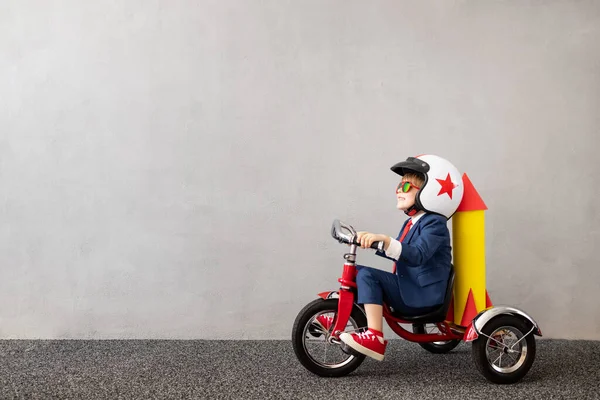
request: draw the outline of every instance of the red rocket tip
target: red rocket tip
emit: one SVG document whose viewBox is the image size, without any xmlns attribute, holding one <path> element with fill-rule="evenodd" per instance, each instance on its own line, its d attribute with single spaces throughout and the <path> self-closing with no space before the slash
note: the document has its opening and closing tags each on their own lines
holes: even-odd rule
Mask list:
<svg viewBox="0 0 600 400">
<path fill-rule="evenodd" d="M 487 291 L 486 289 L 486 308 L 492 307 L 493 305 L 492 301 L 491 300 Z"/>
<path fill-rule="evenodd" d="M 464 187 L 464 191 L 462 200 L 457 209 L 457 212 L 471 211 L 486 210 L 488 209 L 481 197 L 477 191 L 465 172 L 462 177 Z"/>
<path fill-rule="evenodd" d="M 478 314 L 477 310 L 472 291 L 472 289 L 470 289 L 462 318 L 460 326 L 468 326 L 476 315 Z"/>
</svg>

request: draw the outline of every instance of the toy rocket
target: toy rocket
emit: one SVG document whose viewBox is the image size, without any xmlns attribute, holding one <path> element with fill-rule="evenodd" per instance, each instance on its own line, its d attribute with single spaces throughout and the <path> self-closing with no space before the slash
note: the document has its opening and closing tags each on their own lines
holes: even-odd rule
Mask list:
<svg viewBox="0 0 600 400">
<path fill-rule="evenodd" d="M 485 219 L 484 212 L 487 207 L 474 187 L 467 175 L 463 174 L 462 178 L 464 189 L 462 201 L 452 219 L 453 249 L 453 262 L 455 270 L 455 277 L 453 310 L 455 325 L 468 326 L 471 321 L 479 312 L 492 305 L 486 289 L 485 237 Z"/>
</svg>

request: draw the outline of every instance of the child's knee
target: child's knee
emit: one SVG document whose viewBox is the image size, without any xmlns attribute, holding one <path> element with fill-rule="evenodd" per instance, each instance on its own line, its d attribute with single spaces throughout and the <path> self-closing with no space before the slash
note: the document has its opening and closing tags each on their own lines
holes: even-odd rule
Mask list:
<svg viewBox="0 0 600 400">
<path fill-rule="evenodd" d="M 361 269 L 368 268 L 370 267 L 363 265 L 361 265 L 357 264 L 356 267 L 357 272 L 361 270 Z"/>
<path fill-rule="evenodd" d="M 374 280 L 373 268 L 372 268 L 365 266 L 357 266 L 357 277 L 356 276 L 357 284 L 359 281 L 366 282 L 370 282 Z"/>
</svg>

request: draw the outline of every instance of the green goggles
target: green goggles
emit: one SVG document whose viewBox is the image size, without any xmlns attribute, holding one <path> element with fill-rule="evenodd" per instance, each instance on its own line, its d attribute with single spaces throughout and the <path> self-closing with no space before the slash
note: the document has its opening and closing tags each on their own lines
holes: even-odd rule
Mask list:
<svg viewBox="0 0 600 400">
<path fill-rule="evenodd" d="M 412 187 L 417 188 L 415 189 L 420 189 L 420 187 L 417 187 L 417 186 L 410 183 L 411 182 L 405 181 L 407 182 L 401 182 L 398 186 L 396 190 L 396 193 L 403 192 L 401 193 L 405 193 L 409 192 Z"/>
</svg>

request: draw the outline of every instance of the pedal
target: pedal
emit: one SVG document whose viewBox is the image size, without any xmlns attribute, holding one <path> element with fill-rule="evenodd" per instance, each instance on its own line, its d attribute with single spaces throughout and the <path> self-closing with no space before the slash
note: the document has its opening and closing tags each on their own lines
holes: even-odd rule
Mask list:
<svg viewBox="0 0 600 400">
<path fill-rule="evenodd" d="M 360 353 L 355 350 L 346 344 L 347 343 L 342 342 L 341 345 L 341 350 L 345 353 L 352 356 L 359 357 L 363 356 L 364 355 Z"/>
<path fill-rule="evenodd" d="M 323 334 L 322 330 L 317 326 L 314 325 L 316 324 L 311 324 L 308 329 L 308 332 L 312 337 L 317 338 L 322 336 Z"/>
</svg>

